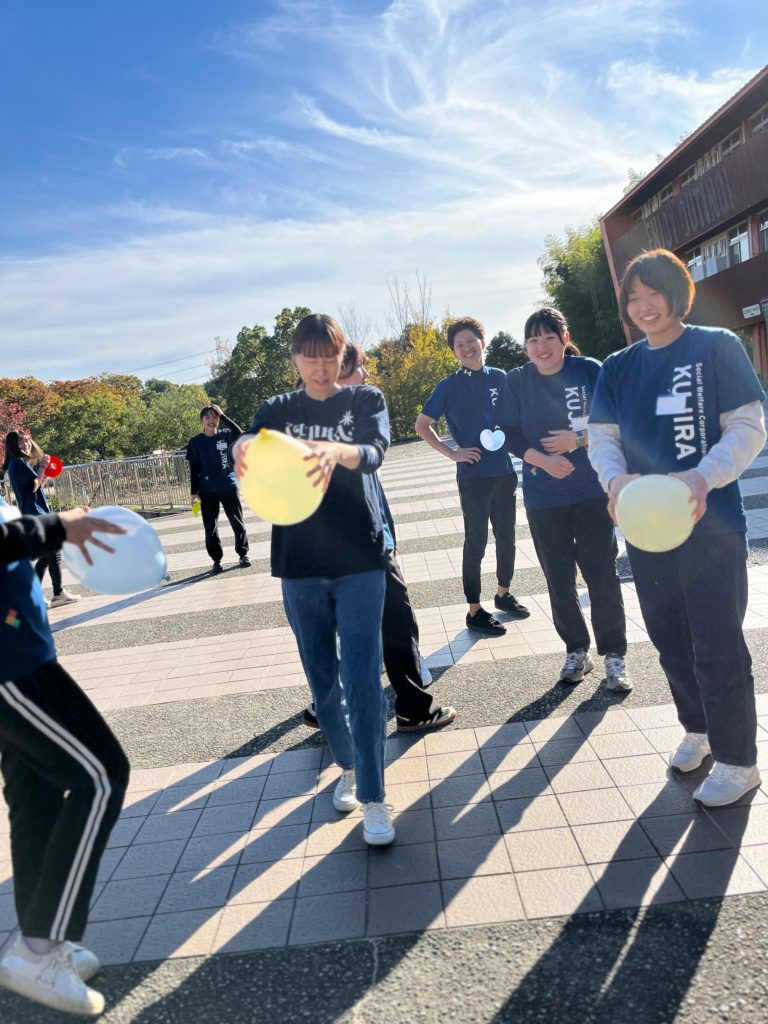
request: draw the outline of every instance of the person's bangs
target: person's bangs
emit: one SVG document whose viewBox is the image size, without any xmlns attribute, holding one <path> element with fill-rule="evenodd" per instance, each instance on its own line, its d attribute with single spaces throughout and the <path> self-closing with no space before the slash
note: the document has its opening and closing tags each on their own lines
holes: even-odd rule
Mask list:
<svg viewBox="0 0 768 1024">
<path fill-rule="evenodd" d="M 564 325 L 548 309 L 540 309 L 529 317 L 525 324 L 524 331 L 524 339 L 527 340 L 538 336 L 542 334 L 553 333 L 557 334 L 560 339 L 564 340 Z"/>
<path fill-rule="evenodd" d="M 301 339 L 298 345 L 292 349 L 295 354 L 311 358 L 330 358 L 338 356 L 337 350 L 330 339 L 326 337 L 320 337 L 315 335 Z"/>
</svg>

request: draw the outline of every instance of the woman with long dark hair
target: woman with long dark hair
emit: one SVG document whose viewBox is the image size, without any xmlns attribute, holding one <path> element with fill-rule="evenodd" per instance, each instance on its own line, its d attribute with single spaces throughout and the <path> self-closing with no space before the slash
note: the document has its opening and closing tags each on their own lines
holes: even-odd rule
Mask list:
<svg viewBox="0 0 768 1024">
<path fill-rule="evenodd" d="M 17 431 L 10 431 L 5 437 L 5 457 L 2 469 L 7 475 L 13 488 L 20 512 L 24 515 L 45 515 L 51 512 L 44 491 L 45 471 L 49 463 L 49 458 L 30 436 Z M 49 602 L 50 608 L 77 602 L 79 597 L 65 591 L 62 585 L 61 552 L 59 548 L 39 558 L 35 565 L 36 574 L 42 583 L 46 568 L 50 575 L 54 595 Z"/>
</svg>

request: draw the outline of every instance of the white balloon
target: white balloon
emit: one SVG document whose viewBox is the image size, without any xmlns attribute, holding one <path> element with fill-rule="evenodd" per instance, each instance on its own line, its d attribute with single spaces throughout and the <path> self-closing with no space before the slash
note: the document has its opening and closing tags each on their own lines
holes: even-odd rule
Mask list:
<svg viewBox="0 0 768 1024">
<path fill-rule="evenodd" d="M 616 515 L 617 523 L 628 542 L 641 550 L 654 553 L 664 552 L 675 549 L 687 540 L 694 528 L 693 507 L 690 501 L 692 491 L 682 480 L 667 475 L 651 474 L 642 476 L 626 485 L 620 493 L 616 503 Z"/>
<path fill-rule="evenodd" d="M 124 528 L 125 534 L 100 534 L 98 538 L 114 549 L 114 554 L 102 550 L 90 543 L 86 546 L 94 565 L 88 565 L 78 547 L 66 541 L 63 547 L 63 558 L 70 572 L 81 584 L 101 594 L 130 594 L 157 587 L 167 575 L 167 563 L 166 556 L 158 535 L 146 521 L 132 510 L 111 506 L 92 510 L 89 515 L 109 521 Z"/>
</svg>

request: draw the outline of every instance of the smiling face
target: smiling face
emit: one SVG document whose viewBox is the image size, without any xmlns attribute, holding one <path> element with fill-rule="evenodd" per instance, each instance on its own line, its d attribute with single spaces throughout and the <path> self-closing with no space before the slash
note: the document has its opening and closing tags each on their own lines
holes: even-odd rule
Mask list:
<svg viewBox="0 0 768 1024">
<path fill-rule="evenodd" d="M 219 424 L 220 418 L 216 413 L 210 410 L 201 417 L 201 421 L 204 433 L 209 436 L 211 436 L 216 433 Z"/>
<path fill-rule="evenodd" d="M 455 336 L 453 340 L 453 347 L 456 357 L 464 368 L 477 371 L 483 368 L 483 354 L 486 344 L 485 340 L 480 338 L 470 329 L 461 329 Z"/>
<path fill-rule="evenodd" d="M 20 434 L 18 439 L 19 449 L 23 455 L 28 456 L 31 452 L 32 449 L 31 440 L 28 436 Z"/>
<path fill-rule="evenodd" d="M 630 319 L 644 334 L 652 347 L 662 347 L 676 340 L 684 329 L 682 317 L 672 309 L 666 295 L 643 283 L 637 275 L 629 286 L 627 294 L 627 314 Z"/>
<path fill-rule="evenodd" d="M 539 333 L 525 339 L 525 348 L 530 359 L 540 373 L 547 375 L 559 372 L 563 367 L 565 355 L 565 343 L 558 333 L 545 328 Z"/>
<path fill-rule="evenodd" d="M 323 354 L 313 355 L 306 355 L 302 353 L 294 353 L 293 360 L 305 387 L 305 392 L 310 398 L 322 401 L 339 391 L 340 387 L 338 380 L 343 359 L 343 352 L 336 354 L 329 352 Z"/>
</svg>

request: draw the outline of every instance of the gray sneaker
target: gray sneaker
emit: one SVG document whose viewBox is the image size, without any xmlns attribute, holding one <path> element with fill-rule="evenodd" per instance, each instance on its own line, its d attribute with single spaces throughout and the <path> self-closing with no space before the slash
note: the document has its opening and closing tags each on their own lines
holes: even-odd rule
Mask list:
<svg viewBox="0 0 768 1024">
<path fill-rule="evenodd" d="M 50 601 L 49 607 L 52 608 L 63 606 L 75 603 L 81 600 L 79 596 L 70 593 L 63 589 L 59 594 L 52 597 Z"/>
<path fill-rule="evenodd" d="M 607 653 L 604 659 L 606 684 L 608 689 L 615 692 L 628 692 L 632 690 L 633 686 L 626 669 L 625 658 L 616 654 Z"/>
<path fill-rule="evenodd" d="M 583 680 L 585 675 L 593 670 L 594 666 L 588 652 L 582 649 L 577 649 L 567 654 L 566 659 L 560 674 L 559 681 L 572 684 L 578 684 Z"/>
</svg>

